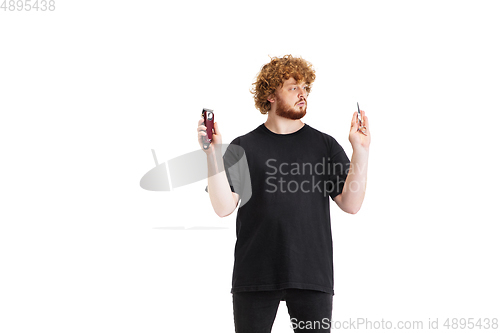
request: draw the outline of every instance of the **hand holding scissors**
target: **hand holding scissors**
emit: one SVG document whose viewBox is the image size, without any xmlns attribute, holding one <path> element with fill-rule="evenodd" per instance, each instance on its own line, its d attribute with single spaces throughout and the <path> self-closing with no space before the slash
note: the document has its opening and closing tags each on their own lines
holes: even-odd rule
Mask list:
<svg viewBox="0 0 500 333">
<path fill-rule="evenodd" d="M 366 126 L 363 125 L 363 122 L 360 109 L 359 107 L 359 103 L 357 103 L 358 111 L 358 131 L 359 131 L 366 136 Z"/>
<path fill-rule="evenodd" d="M 358 111 L 354 112 L 351 123 L 351 128 L 349 136 L 349 140 L 354 147 L 360 147 L 368 149 L 371 139 L 370 131 L 369 127 L 368 118 L 365 114 L 365 111 L 360 110 L 358 102 Z"/>
</svg>

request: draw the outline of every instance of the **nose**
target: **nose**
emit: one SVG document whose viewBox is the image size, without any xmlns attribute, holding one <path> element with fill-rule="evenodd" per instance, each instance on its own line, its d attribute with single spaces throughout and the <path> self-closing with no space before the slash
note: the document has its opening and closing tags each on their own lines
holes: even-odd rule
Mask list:
<svg viewBox="0 0 500 333">
<path fill-rule="evenodd" d="M 304 88 L 300 87 L 298 89 L 298 96 L 300 97 L 307 98 L 307 94 L 308 95 L 306 90 Z"/>
</svg>

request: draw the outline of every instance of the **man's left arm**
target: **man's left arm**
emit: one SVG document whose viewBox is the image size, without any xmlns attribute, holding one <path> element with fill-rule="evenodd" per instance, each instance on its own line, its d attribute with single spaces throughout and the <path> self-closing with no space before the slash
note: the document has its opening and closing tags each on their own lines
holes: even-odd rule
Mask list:
<svg viewBox="0 0 500 333">
<path fill-rule="evenodd" d="M 351 122 L 351 127 L 349 137 L 353 150 L 349 171 L 341 194 L 337 195 L 333 199 L 342 210 L 351 214 L 356 214 L 361 208 L 364 198 L 366 189 L 369 149 L 371 138 L 368 121 L 364 111 L 361 111 L 362 121 L 362 126 L 359 125 L 356 111 Z"/>
</svg>

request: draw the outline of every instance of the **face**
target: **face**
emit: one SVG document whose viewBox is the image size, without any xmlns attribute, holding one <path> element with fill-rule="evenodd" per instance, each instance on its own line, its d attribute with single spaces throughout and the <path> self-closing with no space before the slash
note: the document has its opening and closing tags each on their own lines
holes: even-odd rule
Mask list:
<svg viewBox="0 0 500 333">
<path fill-rule="evenodd" d="M 293 120 L 301 119 L 306 114 L 307 104 L 307 98 L 308 94 L 306 90 L 307 86 L 304 82 L 297 82 L 293 77 L 284 82 L 283 87 L 276 92 L 276 115 Z"/>
</svg>

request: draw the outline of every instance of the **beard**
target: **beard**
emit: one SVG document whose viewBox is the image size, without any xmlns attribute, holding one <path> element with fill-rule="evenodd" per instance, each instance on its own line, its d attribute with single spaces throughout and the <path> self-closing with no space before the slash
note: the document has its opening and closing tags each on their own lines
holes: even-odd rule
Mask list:
<svg viewBox="0 0 500 333">
<path fill-rule="evenodd" d="M 307 102 L 305 99 L 298 102 L 297 103 L 304 101 L 305 105 L 303 106 L 291 106 L 287 104 L 282 100 L 281 100 L 279 96 L 276 96 L 277 107 L 276 111 L 276 115 L 289 119 L 295 120 L 300 119 L 305 116 L 307 107 Z"/>
</svg>

